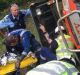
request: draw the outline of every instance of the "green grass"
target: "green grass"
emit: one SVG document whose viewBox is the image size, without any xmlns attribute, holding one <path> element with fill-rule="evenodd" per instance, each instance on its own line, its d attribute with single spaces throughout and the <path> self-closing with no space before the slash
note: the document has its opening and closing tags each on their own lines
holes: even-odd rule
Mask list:
<svg viewBox="0 0 80 75">
<path fill-rule="evenodd" d="M 36 39 L 40 42 L 40 41 L 39 37 L 38 32 L 35 25 L 33 20 L 32 17 L 28 17 L 28 19 L 26 19 L 26 29 L 30 30 L 35 36 Z"/>
<path fill-rule="evenodd" d="M 6 49 L 4 44 L 2 44 L 4 40 L 4 39 L 0 37 L 0 55 L 1 57 L 4 53 L 5 51 L 6 53 Z"/>
</svg>

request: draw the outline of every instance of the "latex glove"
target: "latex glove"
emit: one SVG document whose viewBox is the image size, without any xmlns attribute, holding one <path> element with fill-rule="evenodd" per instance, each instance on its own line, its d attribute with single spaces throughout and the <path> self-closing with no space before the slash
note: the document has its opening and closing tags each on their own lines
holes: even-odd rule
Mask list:
<svg viewBox="0 0 80 75">
<path fill-rule="evenodd" d="M 27 57 L 33 56 L 31 57 L 35 58 L 36 57 L 34 53 L 30 51 L 27 55 Z"/>
<path fill-rule="evenodd" d="M 9 53 L 8 57 L 8 61 L 11 62 L 16 62 L 17 60 L 17 55 L 13 53 Z"/>
<path fill-rule="evenodd" d="M 5 56 L 1 59 L 0 63 L 1 61 L 1 65 L 6 66 L 7 62 L 7 57 Z"/>
<path fill-rule="evenodd" d="M 9 64 L 11 62 L 16 62 L 17 60 L 17 58 L 13 57 L 9 57 L 8 60 Z"/>
</svg>

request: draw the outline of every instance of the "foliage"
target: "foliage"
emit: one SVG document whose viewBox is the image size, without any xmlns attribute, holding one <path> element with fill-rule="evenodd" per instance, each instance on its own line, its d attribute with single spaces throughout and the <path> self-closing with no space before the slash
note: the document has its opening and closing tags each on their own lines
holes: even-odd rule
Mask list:
<svg viewBox="0 0 80 75">
<path fill-rule="evenodd" d="M 6 8 L 7 6 L 8 8 L 8 4 L 6 2 L 2 1 L 0 1 L 0 10 L 2 10 Z"/>
<path fill-rule="evenodd" d="M 28 7 L 29 3 L 37 1 L 35 0 L 0 0 L 0 11 L 1 11 L 9 7 L 11 5 L 9 4 L 15 3 L 19 4 L 21 6 L 26 6 L 27 5 Z"/>
</svg>

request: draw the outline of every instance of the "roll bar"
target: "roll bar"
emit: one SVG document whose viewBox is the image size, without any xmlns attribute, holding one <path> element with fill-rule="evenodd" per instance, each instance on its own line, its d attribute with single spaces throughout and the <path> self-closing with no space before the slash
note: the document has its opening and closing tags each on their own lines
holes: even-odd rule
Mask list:
<svg viewBox="0 0 80 75">
<path fill-rule="evenodd" d="M 80 52 L 80 49 L 69 49 L 67 42 L 64 36 L 60 26 L 60 22 L 62 21 L 69 16 L 75 13 L 80 13 L 80 11 L 79 10 L 76 10 L 72 11 L 68 14 L 62 17 L 61 16 L 57 22 L 57 26 L 59 27 L 60 34 L 61 33 L 62 38 L 65 44 L 67 50 L 74 52 Z"/>
</svg>

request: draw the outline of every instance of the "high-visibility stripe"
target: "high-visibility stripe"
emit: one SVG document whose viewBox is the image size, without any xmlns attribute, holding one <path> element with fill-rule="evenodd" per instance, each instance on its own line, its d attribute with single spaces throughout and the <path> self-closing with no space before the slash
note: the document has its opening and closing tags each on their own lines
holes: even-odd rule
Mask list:
<svg viewBox="0 0 80 75">
<path fill-rule="evenodd" d="M 9 36 L 14 33 L 19 31 L 23 31 L 25 29 L 18 29 L 20 30 L 15 30 L 9 33 L 8 36 Z"/>
<path fill-rule="evenodd" d="M 27 30 L 23 30 L 20 34 L 20 37 L 24 36 L 23 35 L 26 31 Z"/>
<path fill-rule="evenodd" d="M 68 63 L 61 61 L 51 61 L 49 62 L 48 62 L 44 64 L 42 64 L 33 69 L 26 74 L 27 75 L 32 75 L 34 72 L 34 75 L 77 75 L 77 74 L 79 71 L 74 67 L 75 66 Z"/>
<path fill-rule="evenodd" d="M 68 75 L 73 75 L 75 72 L 75 74 L 79 71 L 75 68 L 76 67 L 66 62 L 61 61 L 63 62 L 58 61 L 60 62 L 57 61 L 56 62 L 52 62 L 58 65 L 61 65 L 65 70 L 65 72 L 66 70 Z M 62 74 L 63 74 L 63 73 L 62 72 Z"/>
<path fill-rule="evenodd" d="M 59 60 L 61 58 L 65 56 L 71 56 L 72 54 L 72 52 L 68 51 L 70 50 L 67 50 L 65 45 L 63 41 L 61 36 L 59 36 L 56 40 L 58 43 L 58 48 L 56 50 L 57 59 Z M 68 39 L 67 44 L 68 42 L 69 48 L 73 48 L 74 47 L 73 43 L 70 39 L 70 36 L 66 35 L 64 35 L 66 40 Z"/>
</svg>

